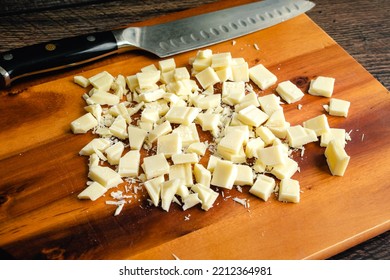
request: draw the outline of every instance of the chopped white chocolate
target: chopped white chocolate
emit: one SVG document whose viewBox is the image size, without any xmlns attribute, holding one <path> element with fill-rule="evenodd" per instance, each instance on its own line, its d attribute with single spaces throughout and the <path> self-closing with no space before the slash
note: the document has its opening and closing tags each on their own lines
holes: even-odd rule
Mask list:
<svg viewBox="0 0 390 280">
<path fill-rule="evenodd" d="M 211 58 L 212 60 L 212 62 L 211 67 L 215 69 L 228 67 L 231 63 L 232 57 L 230 52 L 226 52 L 222 53 L 219 53 L 213 54 Z"/>
<path fill-rule="evenodd" d="M 164 181 L 164 176 L 162 175 L 147 181 L 145 181 L 144 185 L 154 205 L 157 207 L 159 203 L 160 198 L 161 186 Z"/>
<path fill-rule="evenodd" d="M 275 84 L 278 78 L 261 64 L 259 64 L 250 68 L 249 69 L 249 76 L 252 81 L 261 89 L 264 90 L 271 86 Z"/>
<path fill-rule="evenodd" d="M 246 124 L 254 127 L 258 127 L 262 124 L 268 119 L 268 115 L 253 105 L 249 105 L 249 106 L 243 109 L 238 112 L 238 119 L 242 122 Z"/>
<path fill-rule="evenodd" d="M 335 128 L 329 128 L 331 129 L 327 132 L 321 135 L 321 139 L 320 146 L 322 147 L 326 147 L 330 141 L 334 140 L 335 141 L 342 147 L 344 148 L 346 144 L 346 133 L 345 129 Z"/>
<path fill-rule="evenodd" d="M 243 109 L 249 106 L 250 105 L 252 105 L 256 107 L 259 107 L 260 105 L 258 98 L 258 97 L 255 92 L 251 92 L 244 96 L 240 103 L 235 106 L 235 111 L 238 112 Z"/>
<path fill-rule="evenodd" d="M 76 134 L 80 134 L 88 132 L 91 129 L 98 125 L 98 122 L 94 116 L 90 113 L 87 113 L 73 121 L 70 126 L 73 133 Z"/>
<path fill-rule="evenodd" d="M 198 193 L 192 193 L 190 194 L 184 198 L 183 202 L 184 204 L 182 208 L 184 211 L 200 203 L 202 203 L 198 196 Z"/>
<path fill-rule="evenodd" d="M 234 185 L 244 186 L 245 185 L 252 186 L 253 184 L 253 172 L 251 167 L 247 165 L 246 165 L 238 164 L 240 165 L 236 165 L 237 169 L 237 175 L 235 180 Z"/>
<path fill-rule="evenodd" d="M 222 85 L 222 98 L 224 102 L 225 103 L 231 106 L 233 106 L 239 103 L 245 96 L 245 83 L 243 82 L 224 82 Z"/>
<path fill-rule="evenodd" d="M 174 78 L 177 82 L 178 81 L 186 79 L 190 79 L 190 74 L 187 69 L 186 67 L 179 67 L 174 70 Z"/>
<path fill-rule="evenodd" d="M 134 92 L 137 87 L 139 87 L 139 85 L 138 80 L 136 75 L 130 75 L 132 76 L 127 76 L 126 79 L 126 83 L 128 87 L 130 90 L 130 91 Z"/>
<path fill-rule="evenodd" d="M 124 146 L 123 142 L 119 141 L 113 145 L 106 149 L 105 152 L 106 153 L 108 162 L 112 165 L 116 165 L 118 164 L 124 150 Z"/>
<path fill-rule="evenodd" d="M 210 155 L 209 162 L 208 160 L 207 170 L 210 170 L 208 171 L 213 172 L 216 165 L 219 160 L 220 160 L 222 159 L 214 155 Z"/>
<path fill-rule="evenodd" d="M 219 194 L 211 189 L 211 188 L 205 186 L 201 184 L 196 184 L 190 188 L 195 193 L 197 193 L 199 198 L 201 201 L 202 205 L 202 209 L 206 211 L 210 209 L 213 205 Z"/>
<path fill-rule="evenodd" d="M 280 164 L 284 164 L 288 158 L 286 153 L 282 145 L 273 145 L 275 146 L 271 146 L 259 149 L 258 156 L 259 160 L 265 164 L 269 166 L 274 166 Z"/>
<path fill-rule="evenodd" d="M 343 147 L 339 145 L 339 143 L 333 140 L 331 140 L 328 144 L 326 149 L 325 150 L 325 155 L 327 163 L 332 175 L 335 176 L 343 176 L 349 163 L 350 158 L 347 154 Z"/>
<path fill-rule="evenodd" d="M 218 76 L 213 68 L 209 67 L 206 68 L 197 74 L 195 76 L 198 81 L 204 90 L 205 89 L 209 87 L 214 85 L 220 81 Z"/>
<path fill-rule="evenodd" d="M 199 162 L 199 158 L 197 154 L 193 153 L 189 153 L 183 154 L 185 153 L 181 153 L 177 154 L 173 154 L 172 156 L 172 160 L 174 164 L 185 164 L 189 163 L 190 164 L 194 164 Z"/>
<path fill-rule="evenodd" d="M 182 142 L 179 134 L 173 133 L 170 134 L 161 136 L 157 140 L 157 154 L 163 153 L 165 157 L 170 158 L 173 154 L 177 154 L 181 153 L 182 149 Z"/>
<path fill-rule="evenodd" d="M 220 160 L 216 163 L 212 176 L 211 185 L 212 185 L 228 189 L 232 189 L 234 183 L 237 176 L 237 166 L 231 162 L 229 161 L 224 160 Z"/>
<path fill-rule="evenodd" d="M 308 92 L 312 95 L 318 96 L 331 97 L 333 92 L 334 88 L 335 79 L 333 78 L 320 76 L 315 79 L 311 81 L 310 86 Z"/>
<path fill-rule="evenodd" d="M 267 201 L 273 192 L 274 189 L 276 184 L 274 179 L 272 177 L 261 174 L 259 174 L 256 179 L 255 183 L 253 185 L 249 190 L 250 193 L 264 200 L 265 201 Z"/>
<path fill-rule="evenodd" d="M 216 73 L 220 81 L 220 82 L 224 82 L 228 80 L 232 80 L 233 75 L 232 70 L 230 66 L 222 68 L 221 68 L 217 70 L 216 69 Z"/>
<path fill-rule="evenodd" d="M 327 118 L 325 114 L 322 114 L 318 116 L 310 119 L 303 122 L 303 127 L 313 130 L 314 130 L 317 136 L 320 136 L 325 133 L 329 131 L 330 128 L 328 122 Z"/>
<path fill-rule="evenodd" d="M 276 138 L 276 137 L 269 128 L 264 126 L 257 127 L 255 131 L 257 136 L 258 136 L 264 141 L 265 145 L 269 145 L 273 143 L 273 142 Z"/>
<path fill-rule="evenodd" d="M 169 121 L 166 121 L 156 127 L 151 131 L 149 132 L 148 137 L 148 141 L 152 143 L 157 140 L 160 136 L 165 135 L 173 131 L 170 123 Z"/>
<path fill-rule="evenodd" d="M 232 80 L 235 82 L 249 82 L 249 68 L 248 63 L 244 61 L 243 63 L 236 62 L 231 65 L 232 76 Z"/>
<path fill-rule="evenodd" d="M 88 87 L 90 85 L 90 81 L 86 78 L 85 77 L 80 75 L 76 75 L 73 80 L 75 81 L 73 82 L 79 85 L 84 88 Z"/>
<path fill-rule="evenodd" d="M 244 143 L 245 139 L 245 134 L 231 132 L 226 135 L 222 138 L 218 144 L 217 149 L 219 153 L 224 151 L 233 154 L 238 154 L 242 147 Z"/>
<path fill-rule="evenodd" d="M 165 93 L 165 90 L 158 88 L 159 89 L 154 89 L 147 91 L 143 92 L 138 96 L 140 101 L 149 102 L 157 101 L 158 100 L 163 98 Z"/>
<path fill-rule="evenodd" d="M 115 95 L 105 91 L 101 90 L 95 90 L 92 95 L 87 99 L 87 103 L 90 104 L 112 105 L 118 104 L 120 101 L 119 97 Z"/>
<path fill-rule="evenodd" d="M 165 116 L 167 120 L 171 123 L 178 124 L 182 124 L 187 125 L 191 124 L 199 113 L 199 109 L 194 107 L 171 107 L 171 108 L 167 113 Z"/>
<path fill-rule="evenodd" d="M 100 138 L 95 138 L 92 140 L 80 150 L 79 155 L 91 155 L 97 151 L 99 151 L 103 152 L 110 146 L 110 142 L 108 139 Z"/>
<path fill-rule="evenodd" d="M 161 71 L 148 71 L 144 72 L 140 72 L 136 74 L 136 75 L 140 89 L 144 89 L 149 90 L 155 88 L 155 84 L 160 80 L 160 77 Z"/>
<path fill-rule="evenodd" d="M 349 101 L 333 98 L 331 98 L 329 104 L 329 114 L 333 116 L 338 116 L 347 117 L 350 105 L 350 103 Z"/>
<path fill-rule="evenodd" d="M 195 164 L 194 167 L 193 173 L 195 177 L 195 181 L 198 183 L 203 185 L 207 187 L 210 187 L 211 179 L 211 172 L 204 167 L 203 165 L 199 164 Z"/>
<path fill-rule="evenodd" d="M 281 179 L 291 178 L 298 170 L 298 163 L 289 157 L 288 156 L 283 164 L 274 165 L 270 173 L 276 177 L 276 178 Z"/>
<path fill-rule="evenodd" d="M 89 178 L 99 183 L 104 187 L 108 189 L 111 188 L 115 187 L 119 184 L 123 182 L 119 174 L 109 167 L 95 166 L 90 168 L 88 175 Z"/>
<path fill-rule="evenodd" d="M 180 136 L 182 141 L 182 145 L 183 147 L 187 147 L 193 143 L 200 142 L 199 133 L 198 135 L 197 129 L 195 123 L 191 123 L 190 125 L 181 125 L 174 129 L 172 133 L 178 133 Z"/>
<path fill-rule="evenodd" d="M 115 119 L 115 120 L 109 128 L 110 132 L 116 137 L 123 140 L 127 138 L 128 138 L 127 130 L 127 126 L 126 121 L 121 115 L 118 115 Z"/>
<path fill-rule="evenodd" d="M 191 143 L 193 144 L 189 145 L 186 151 L 188 153 L 195 153 L 200 156 L 204 156 L 206 152 L 207 146 L 207 144 L 203 142 L 197 142 L 195 143 Z"/>
<path fill-rule="evenodd" d="M 153 64 L 151 64 L 147 66 L 141 68 L 141 72 L 157 71 L 158 71 L 157 67 Z"/>
<path fill-rule="evenodd" d="M 141 128 L 129 125 L 128 128 L 128 135 L 130 148 L 134 150 L 140 150 L 145 140 L 147 135 L 147 131 Z"/>
<path fill-rule="evenodd" d="M 171 71 L 175 69 L 176 68 L 176 64 L 174 58 L 170 58 L 168 59 L 162 60 L 158 62 L 158 66 L 162 73 Z"/>
<path fill-rule="evenodd" d="M 200 98 L 194 102 L 194 105 L 199 108 L 203 110 L 214 108 L 218 107 L 221 103 L 221 94 L 214 94 L 206 96 L 205 96 L 202 98 Z"/>
<path fill-rule="evenodd" d="M 151 179 L 155 177 L 157 177 L 161 175 L 168 174 L 170 166 L 165 157 L 163 154 L 159 154 L 147 157 L 144 158 L 142 167 L 145 173 L 147 179 Z"/>
<path fill-rule="evenodd" d="M 265 143 L 264 142 L 260 137 L 256 137 L 258 138 L 253 138 L 249 140 L 245 148 L 245 153 L 247 158 L 250 158 L 257 157 L 260 149 L 265 147 Z"/>
<path fill-rule="evenodd" d="M 162 209 L 168 212 L 173 199 L 180 185 L 181 181 L 180 179 L 174 179 L 162 183 L 161 186 L 161 205 Z"/>
<path fill-rule="evenodd" d="M 217 128 L 218 130 L 218 125 L 220 121 L 220 116 L 219 114 L 209 113 L 199 113 L 197 117 L 197 123 L 201 126 L 203 131 L 215 131 Z"/>
<path fill-rule="evenodd" d="M 243 147 L 242 146 L 238 152 L 239 153 L 231 153 L 225 150 L 217 150 L 217 154 L 219 154 L 223 158 L 233 163 L 245 163 L 246 161 L 246 155 Z"/>
<path fill-rule="evenodd" d="M 129 150 L 124 156 L 120 158 L 118 168 L 118 172 L 121 177 L 133 177 L 138 176 L 139 172 L 140 160 L 141 155 L 139 150 Z"/>
<path fill-rule="evenodd" d="M 176 179 L 174 178 L 180 179 L 182 184 L 186 186 L 190 186 L 193 185 L 192 170 L 190 162 L 185 164 L 175 164 L 170 166 L 169 173 L 169 180 Z"/>
<path fill-rule="evenodd" d="M 93 201 L 97 200 L 100 197 L 107 191 L 107 188 L 106 188 L 97 182 L 94 182 L 91 184 L 82 191 L 78 196 L 79 199 L 89 199 Z"/>
<path fill-rule="evenodd" d="M 318 141 L 318 139 L 315 131 L 311 129 L 305 128 L 300 125 L 298 125 L 287 128 L 287 139 L 289 143 L 290 147 L 297 148 L 298 148 L 308 143 Z"/>
<path fill-rule="evenodd" d="M 100 89 L 104 91 L 108 91 L 111 87 L 112 82 L 113 84 L 114 78 L 114 77 L 106 71 L 101 72 L 89 78 L 89 82 L 97 89 Z"/>
<path fill-rule="evenodd" d="M 83 108 L 88 112 L 89 112 L 95 117 L 98 122 L 100 122 L 102 114 L 102 108 L 100 104 L 92 104 L 85 107 Z"/>
<path fill-rule="evenodd" d="M 279 187 L 279 193 L 278 200 L 281 201 L 288 202 L 299 203 L 300 199 L 300 186 L 298 181 L 293 179 L 288 178 L 286 179 L 281 180 Z"/>
<path fill-rule="evenodd" d="M 270 116 L 276 111 L 283 109 L 280 104 L 280 99 L 277 95 L 273 94 L 267 94 L 269 95 L 265 95 L 258 98 L 261 108 L 266 114 Z"/>
<path fill-rule="evenodd" d="M 284 114 L 283 109 L 279 109 L 279 110 L 274 111 L 269 117 L 265 124 L 264 125 L 270 128 L 273 127 L 284 127 L 286 122 Z M 281 138 L 280 136 L 279 138 Z"/>
<path fill-rule="evenodd" d="M 304 95 L 304 93 L 294 84 L 290 81 L 288 80 L 283 82 L 279 83 L 276 89 L 277 93 L 289 104 L 296 102 L 302 99 Z"/>
</svg>

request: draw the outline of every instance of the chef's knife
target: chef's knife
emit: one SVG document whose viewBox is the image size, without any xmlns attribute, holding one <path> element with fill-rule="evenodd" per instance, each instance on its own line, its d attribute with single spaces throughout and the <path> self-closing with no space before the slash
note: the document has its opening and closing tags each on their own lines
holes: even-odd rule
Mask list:
<svg viewBox="0 0 390 280">
<path fill-rule="evenodd" d="M 57 70 L 78 65 L 96 60 L 113 54 L 136 49 L 141 49 L 152 53 L 161 58 L 207 46 L 238 37 L 269 27 L 292 18 L 309 10 L 315 5 L 311 2 L 304 0 L 265 0 L 218 11 L 156 25 L 141 27 L 131 27 L 110 31 L 101 32 L 67 38 L 15 49 L 0 54 L 0 88 L 8 86 L 17 79 L 35 74 Z"/>
</svg>

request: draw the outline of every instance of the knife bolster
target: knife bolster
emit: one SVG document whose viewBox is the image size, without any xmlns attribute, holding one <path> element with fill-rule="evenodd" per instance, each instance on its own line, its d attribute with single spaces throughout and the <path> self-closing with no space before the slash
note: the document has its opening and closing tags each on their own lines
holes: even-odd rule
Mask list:
<svg viewBox="0 0 390 280">
<path fill-rule="evenodd" d="M 5 69 L 0 66 L 0 75 L 1 73 L 0 80 L 0 88 L 8 87 L 9 86 L 11 82 L 9 74 Z"/>
</svg>

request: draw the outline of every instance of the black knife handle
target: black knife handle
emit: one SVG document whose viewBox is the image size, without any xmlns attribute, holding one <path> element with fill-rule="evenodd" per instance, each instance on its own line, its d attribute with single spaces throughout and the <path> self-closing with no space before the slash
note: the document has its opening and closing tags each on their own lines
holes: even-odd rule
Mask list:
<svg viewBox="0 0 390 280">
<path fill-rule="evenodd" d="M 8 86 L 15 80 L 19 78 L 74 66 L 95 60 L 112 54 L 118 52 L 117 41 L 111 31 L 105 31 L 91 34 L 57 40 L 24 47 L 11 50 L 0 54 L 0 88 Z"/>
</svg>

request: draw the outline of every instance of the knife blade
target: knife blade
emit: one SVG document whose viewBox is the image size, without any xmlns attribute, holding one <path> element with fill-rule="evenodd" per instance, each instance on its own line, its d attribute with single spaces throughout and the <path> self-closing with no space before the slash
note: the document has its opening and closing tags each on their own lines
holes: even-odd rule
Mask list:
<svg viewBox="0 0 390 280">
<path fill-rule="evenodd" d="M 208 46 L 239 37 L 277 24 L 304 13 L 314 7 L 314 3 L 304 0 L 265 0 L 222 10 L 155 25 L 140 27 L 130 27 L 109 31 L 99 32 L 42 43 L 15 49 L 0 54 L 0 88 L 9 86 L 16 80 L 24 77 L 81 65 L 117 53 L 138 49 L 152 53 L 161 58 Z"/>
</svg>

